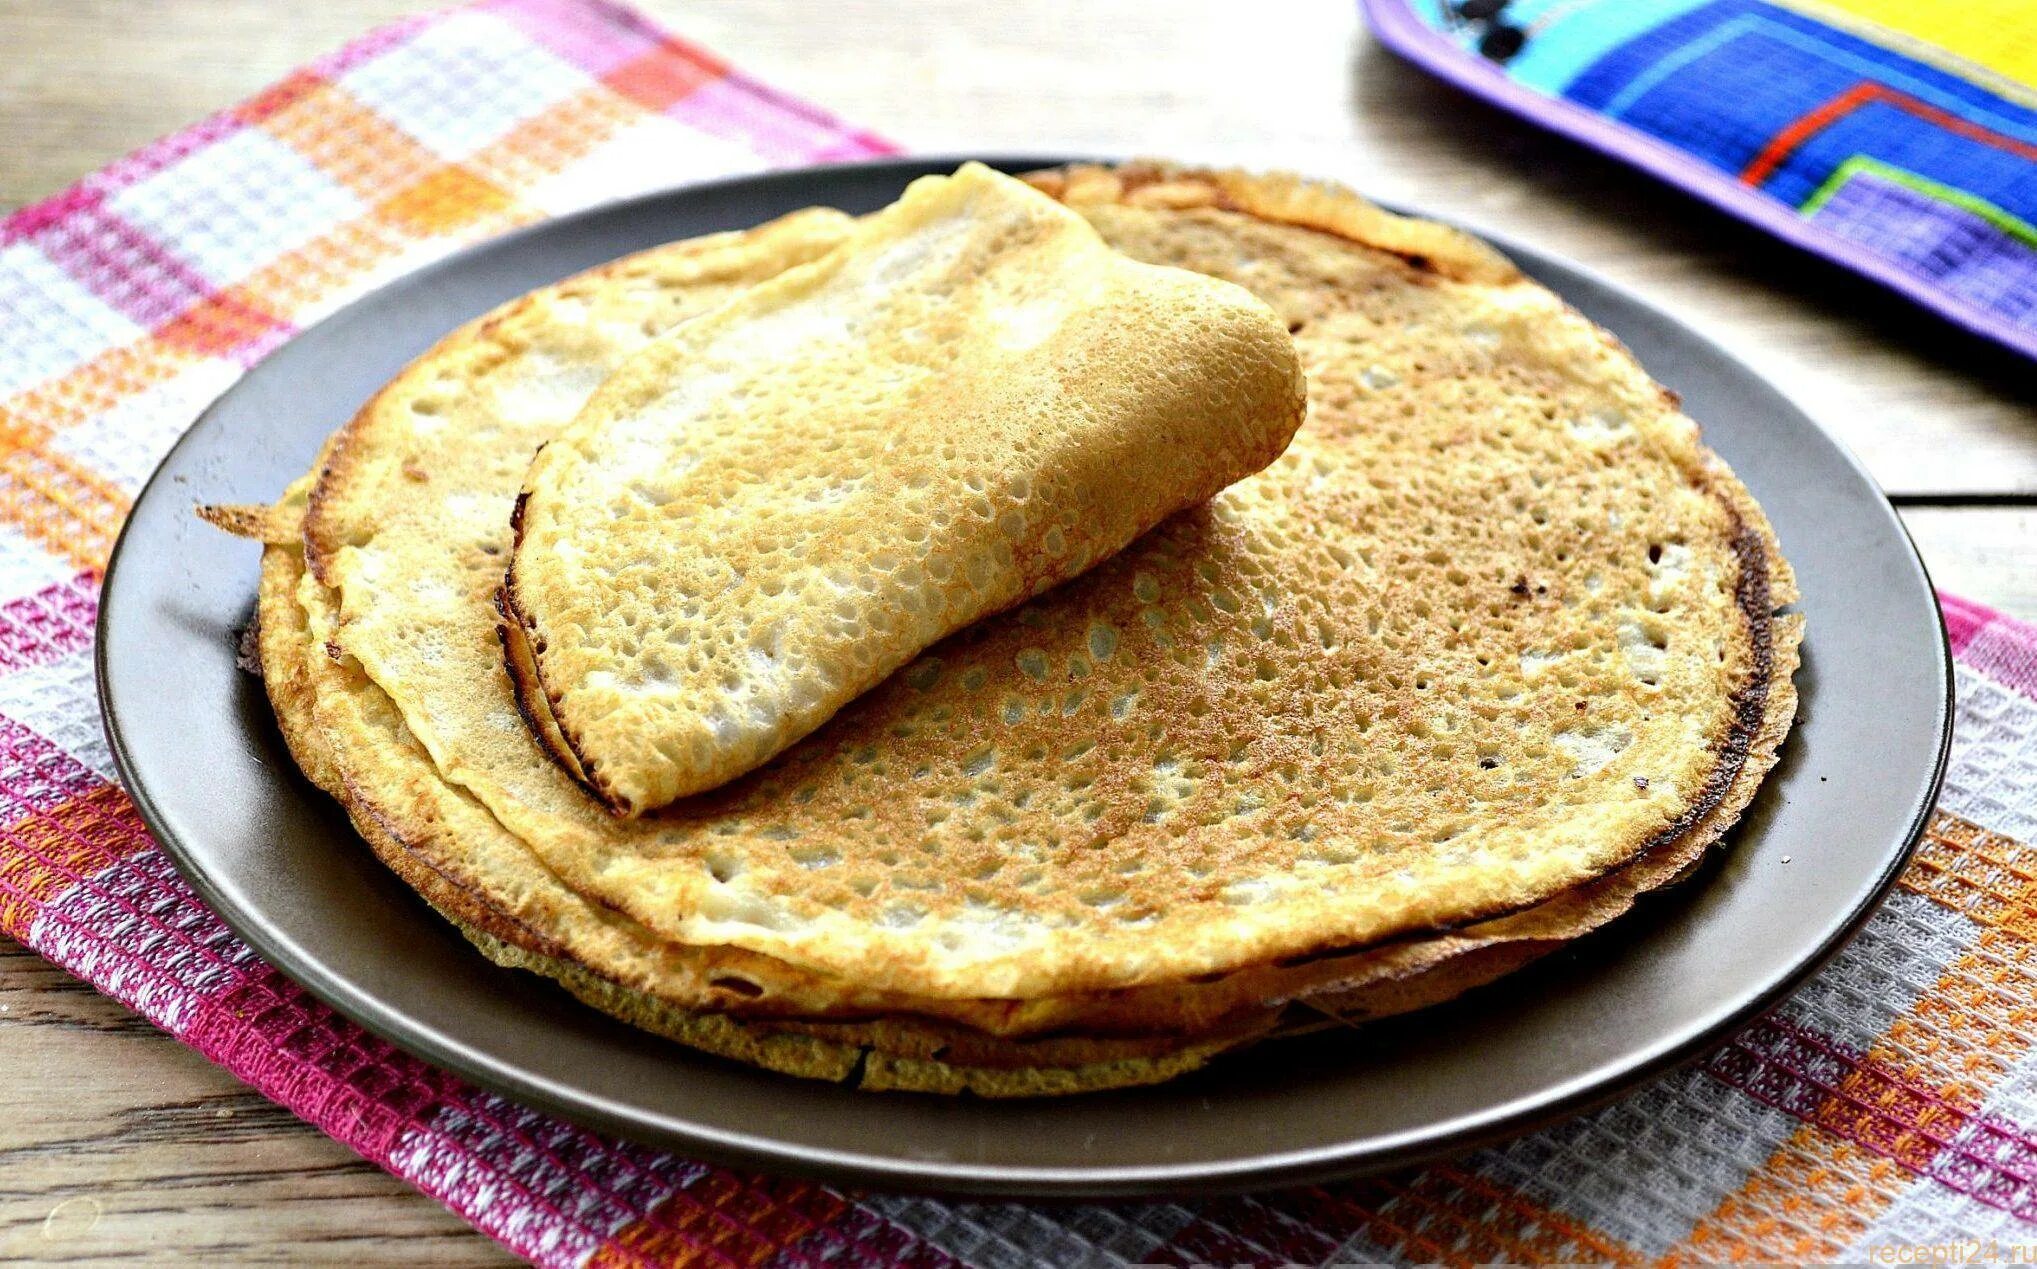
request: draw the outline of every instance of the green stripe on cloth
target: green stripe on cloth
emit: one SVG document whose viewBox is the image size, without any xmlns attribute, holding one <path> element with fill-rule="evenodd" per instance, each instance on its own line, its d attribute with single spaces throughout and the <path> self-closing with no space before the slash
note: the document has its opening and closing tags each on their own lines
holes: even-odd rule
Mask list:
<svg viewBox="0 0 2037 1269">
<path fill-rule="evenodd" d="M 1843 162 L 1832 174 L 1798 209 L 1805 217 L 1813 216 L 1855 175 L 1865 173 L 1889 181 L 1971 213 L 2024 244 L 2037 248 L 2037 227 L 1990 202 L 1963 190 L 1937 182 L 1870 156 L 1857 155 Z"/>
</svg>

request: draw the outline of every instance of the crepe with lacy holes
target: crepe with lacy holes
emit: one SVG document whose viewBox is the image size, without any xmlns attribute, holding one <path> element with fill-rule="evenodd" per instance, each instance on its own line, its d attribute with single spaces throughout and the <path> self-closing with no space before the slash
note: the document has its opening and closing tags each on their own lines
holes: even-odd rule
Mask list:
<svg viewBox="0 0 2037 1269">
<path fill-rule="evenodd" d="M 503 597 L 511 637 L 525 640 L 521 700 L 574 775 L 611 808 L 632 816 L 723 783 L 781 751 L 938 639 L 1081 573 L 1160 521 L 1266 466 L 1286 445 L 1303 417 L 1303 376 L 1287 331 L 1266 305 L 1238 286 L 1198 273 L 1143 264 L 1110 249 L 1081 217 L 1023 183 L 972 162 L 950 176 L 923 177 L 821 259 L 790 269 L 631 356 L 532 463 L 516 510 L 516 543 Z"/>
<path fill-rule="evenodd" d="M 1054 1095 L 1162 1081 L 1256 1039 L 1422 1007 L 1507 972 L 1626 909 L 1636 895 L 1675 878 L 1694 864 L 1709 838 L 1701 833 L 1528 912 L 1467 929 L 1307 966 L 1235 974 L 1217 982 L 1037 1004 L 1024 1016 L 998 1010 L 1008 1002 L 976 1002 L 975 1018 L 1014 1034 L 997 1034 L 958 1021 L 956 1002 L 892 1000 L 837 990 L 759 958 L 717 949 L 665 947 L 574 896 L 459 792 L 431 778 L 429 763 L 382 695 L 348 659 L 329 649 L 330 608 L 306 573 L 286 514 L 283 531 L 267 516 L 258 534 L 277 542 L 264 553 L 258 642 L 264 677 L 287 743 L 308 776 L 342 802 L 374 852 L 494 961 L 553 977 L 592 1006 L 692 1047 L 793 1075 L 852 1083 L 858 1087 L 1003 1096 Z M 733 980 L 753 992 L 749 1017 L 711 1007 Z"/>
<path fill-rule="evenodd" d="M 1090 576 L 938 647 L 760 773 L 661 818 L 619 825 L 547 761 L 489 678 L 499 654 L 485 604 L 489 570 L 443 550 L 458 505 L 433 509 L 414 486 L 459 488 L 464 453 L 419 448 L 404 413 L 459 386 L 442 362 L 405 377 L 341 439 L 314 500 L 305 537 L 340 599 L 334 642 L 386 691 L 439 773 L 580 893 L 622 909 L 656 941 L 747 951 L 826 981 L 929 1000 L 1030 1002 L 1233 973 L 1440 930 L 1559 900 L 1593 877 L 1715 839 L 1750 795 L 1787 725 L 1797 620 L 1772 615 L 1794 592 L 1758 509 L 1622 349 L 1484 249 L 1442 228 L 1388 216 L 1346 194 L 1296 182 L 1138 168 L 1042 177 L 1122 251 L 1239 280 L 1293 325 L 1311 383 L 1311 417 L 1287 457 L 1202 510 L 1174 519 Z M 376 613 L 370 580 L 401 578 L 419 606 L 401 617 Z M 422 501 L 426 520 L 414 529 L 377 523 Z M 513 464 L 494 505 L 505 521 Z M 434 478 L 404 486 L 406 464 Z"/>
</svg>

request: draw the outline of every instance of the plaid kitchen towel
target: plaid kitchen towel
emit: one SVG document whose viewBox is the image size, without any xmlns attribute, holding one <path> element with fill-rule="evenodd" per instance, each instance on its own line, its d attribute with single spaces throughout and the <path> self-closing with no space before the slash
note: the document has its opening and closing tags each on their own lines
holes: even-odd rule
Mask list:
<svg viewBox="0 0 2037 1269">
<path fill-rule="evenodd" d="M 91 640 L 99 571 L 131 495 L 180 430 L 251 361 L 347 298 L 468 238 L 650 183 L 882 152 L 883 143 L 759 85 L 600 0 L 495 0 L 378 32 L 233 109 L 121 162 L 0 227 L 0 928 L 144 1015 L 305 1119 L 541 1264 L 952 1264 L 1828 1260 L 1949 1247 L 2037 1248 L 2037 848 L 2037 664 L 2037 631 L 1952 599 L 1944 602 L 1958 654 L 1959 733 L 1943 807 L 1902 887 L 1858 939 L 1790 1003 L 1699 1064 L 1593 1115 L 1453 1162 L 1362 1182 L 1224 1200 L 1051 1207 L 951 1203 L 746 1176 L 604 1137 L 488 1095 L 361 1032 L 254 957 L 180 881 L 114 781 L 93 698 Z"/>
<path fill-rule="evenodd" d="M 1359 0 L 1381 40 L 1417 64 L 1510 110 L 1648 170 L 1747 220 L 1903 292 L 1960 324 L 2029 355 L 2037 355 L 2037 4 L 2027 0 Z"/>
</svg>

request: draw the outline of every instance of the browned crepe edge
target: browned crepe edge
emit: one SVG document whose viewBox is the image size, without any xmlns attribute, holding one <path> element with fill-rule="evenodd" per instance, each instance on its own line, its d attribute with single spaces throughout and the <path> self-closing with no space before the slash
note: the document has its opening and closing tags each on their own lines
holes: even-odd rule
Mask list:
<svg viewBox="0 0 2037 1269">
<path fill-rule="evenodd" d="M 584 758 L 578 741 L 554 707 L 560 694 L 547 686 L 543 677 L 542 638 L 518 600 L 515 563 L 523 541 L 523 516 L 527 495 L 520 492 L 512 508 L 510 562 L 494 600 L 499 617 L 498 632 L 504 651 L 504 664 L 521 718 L 541 749 L 596 802 L 616 816 L 629 815 L 629 808 L 602 779 L 597 765 Z"/>
<path fill-rule="evenodd" d="M 1271 1028 L 1278 1014 L 1270 1010 L 1224 1031 L 1192 1038 L 1060 1035 L 1017 1041 L 910 1015 L 858 1021 L 742 1019 L 723 1012 L 687 1009 L 622 985 L 559 955 L 560 949 L 543 934 L 485 905 L 472 890 L 428 864 L 388 831 L 338 765 L 306 706 L 311 687 L 302 669 L 302 633 L 273 618 L 279 604 L 295 604 L 295 587 L 303 567 L 290 547 L 265 550 L 260 584 L 263 607 L 272 617 L 256 626 L 266 686 L 286 746 L 312 783 L 339 802 L 374 855 L 494 962 L 552 977 L 581 1001 L 624 1021 L 706 1052 L 790 1075 L 901 1091 L 964 1092 L 990 1097 L 1049 1095 L 1157 1082 L 1201 1065 L 1217 1052 L 1254 1040 Z"/>
<path fill-rule="evenodd" d="M 497 630 L 504 654 L 503 661 L 520 717 L 539 746 L 577 783 L 611 812 L 619 811 L 588 778 L 577 749 L 569 739 L 551 706 L 551 697 L 543 688 L 540 667 L 534 654 L 528 626 L 515 606 L 506 581 L 496 592 L 495 604 L 499 619 Z M 512 520 L 513 532 L 520 537 L 520 514 L 524 500 L 518 498 Z"/>
<path fill-rule="evenodd" d="M 1270 1033 L 1277 1014 L 1267 1011 L 1216 1035 L 1115 1037 L 1061 1033 L 1031 1040 L 1014 1040 L 911 1015 L 857 1021 L 740 1019 L 719 1012 L 690 1010 L 618 984 L 556 955 L 558 949 L 536 931 L 505 918 L 406 849 L 371 815 L 362 815 L 360 790 L 347 784 L 316 737 L 301 729 L 301 711 L 287 695 L 308 690 L 297 661 L 302 635 L 271 621 L 262 628 L 262 648 L 286 741 L 313 781 L 339 797 L 376 855 L 495 960 L 553 977 L 584 1001 L 626 1021 L 709 1052 L 803 1077 L 857 1082 L 862 1087 L 1020 1096 L 1078 1092 L 1148 1083 L 1171 1077 Z M 1449 939 L 1388 949 L 1398 971 L 1361 989 L 1339 990 L 1333 983 L 1299 998 L 1283 1022 L 1282 1031 L 1305 1030 L 1322 1014 L 1370 1019 L 1439 1002 L 1517 967 L 1627 910 L 1637 894 L 1686 873 L 1752 794 L 1761 773 L 1752 764 L 1744 769 L 1738 794 L 1715 815 L 1711 832 L 1695 833 L 1677 850 L 1593 883 L 1538 909 Z M 301 569 L 288 549 L 272 548 L 263 561 L 264 600 L 295 603 L 295 579 Z M 1786 729 L 1793 700 L 1777 693 L 1764 732 L 1775 739 Z"/>
<path fill-rule="evenodd" d="M 256 504 L 201 504 L 195 510 L 199 518 L 230 535 L 274 546 L 292 545 L 297 542 L 301 531 L 301 510 L 280 505 L 273 506 Z"/>
</svg>

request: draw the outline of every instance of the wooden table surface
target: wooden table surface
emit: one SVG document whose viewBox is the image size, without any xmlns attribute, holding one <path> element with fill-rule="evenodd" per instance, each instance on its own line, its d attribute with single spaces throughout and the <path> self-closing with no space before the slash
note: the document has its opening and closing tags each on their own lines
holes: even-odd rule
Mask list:
<svg viewBox="0 0 2037 1269">
<path fill-rule="evenodd" d="M 2037 413 L 2031 366 L 1951 329 L 1876 288 L 1784 248 L 1689 199 L 1439 85 L 1393 58 L 1360 30 L 1351 0 L 1089 0 L 1078 6 L 1054 0 L 776 0 L 653 0 L 645 6 L 668 24 L 770 82 L 805 95 L 914 149 L 1146 153 L 1300 169 L 1341 178 L 1382 198 L 1420 204 L 1582 262 L 1673 311 L 1775 380 L 1857 453 L 1896 499 L 1940 586 L 2037 619 Z M 192 1255 L 207 1260 L 297 1258 L 495 1263 L 505 1256 L 459 1221 L 24 949 L 0 940 L 0 1067 L 10 1078 L 0 1122 L 0 1260 Z M 67 0 L 0 0 L 0 210 L 37 199 L 154 136 L 233 101 L 372 24 L 426 6 L 401 0 Z"/>
</svg>

